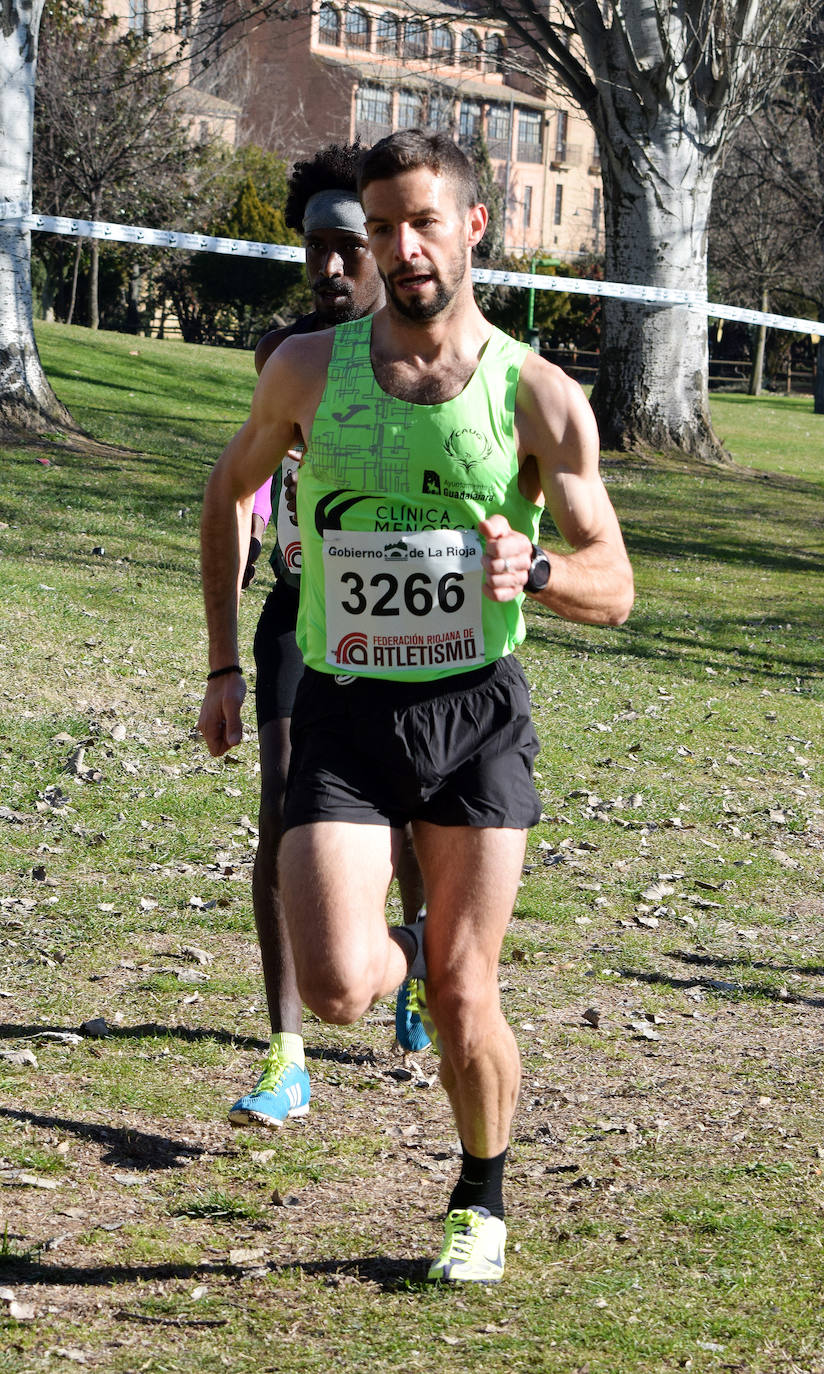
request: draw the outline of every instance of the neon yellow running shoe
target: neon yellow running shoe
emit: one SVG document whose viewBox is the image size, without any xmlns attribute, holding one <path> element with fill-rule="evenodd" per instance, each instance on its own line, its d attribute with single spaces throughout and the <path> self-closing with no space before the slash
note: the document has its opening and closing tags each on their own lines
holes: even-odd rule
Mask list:
<svg viewBox="0 0 824 1374">
<path fill-rule="evenodd" d="M 415 989 L 414 993 L 417 1006 L 417 1013 L 424 1031 L 428 1037 L 434 1052 L 440 1055 L 441 1049 L 437 1029 L 429 1013 L 426 1000 L 425 982 L 422 978 L 415 981 Z"/>
<path fill-rule="evenodd" d="M 504 1273 L 505 1259 L 506 1225 L 502 1220 L 492 1215 L 483 1206 L 451 1210 L 446 1219 L 444 1249 L 428 1270 L 428 1280 L 439 1282 L 469 1282 L 490 1283 L 500 1281 Z"/>
</svg>

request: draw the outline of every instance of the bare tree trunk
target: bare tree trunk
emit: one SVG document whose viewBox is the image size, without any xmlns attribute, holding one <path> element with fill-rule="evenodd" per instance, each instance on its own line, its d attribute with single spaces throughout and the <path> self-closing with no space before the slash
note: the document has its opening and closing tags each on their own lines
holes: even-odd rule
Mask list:
<svg viewBox="0 0 824 1374">
<path fill-rule="evenodd" d="M 756 345 L 751 372 L 749 388 L 749 395 L 756 397 L 762 394 L 763 373 L 766 339 L 766 325 L 762 322 L 757 328 Z M 765 312 L 769 311 L 769 293 L 765 288 L 762 292 L 761 310 Z"/>
<path fill-rule="evenodd" d="M 0 206 L 6 207 L 9 218 L 0 219 L 0 426 L 12 430 L 36 432 L 58 425 L 75 428 L 67 411 L 56 398 L 42 370 L 33 331 L 30 255 L 30 233 L 21 227 L 20 219 L 11 219 L 11 212 L 29 214 L 31 199 L 32 134 L 37 39 L 44 0 L 3 0 L 0 16 Z"/>
<path fill-rule="evenodd" d="M 91 330 L 97 330 L 99 326 L 99 240 L 93 237 L 90 241 L 89 309 Z M 92 220 L 99 221 L 101 212 L 101 193 L 98 189 L 94 194 L 92 202 Z"/>
<path fill-rule="evenodd" d="M 73 317 L 76 305 L 78 277 L 82 251 L 83 240 L 78 237 L 75 248 L 71 290 L 69 309 L 66 323 L 71 325 L 73 321 Z"/>
<path fill-rule="evenodd" d="M 708 340 L 706 316 L 680 306 L 652 306 L 611 297 L 604 300 L 600 369 L 592 400 L 605 448 L 679 450 L 703 460 L 718 460 L 726 456 L 712 430 L 708 402 Z M 620 132 L 612 128 L 599 141 L 609 151 L 602 164 L 607 212 L 605 243 L 607 280 L 657 287 L 669 287 L 706 296 L 706 237 L 715 166 L 700 156 L 687 129 L 680 138 L 670 128 L 659 141 L 645 140 L 645 157 L 639 166 L 636 137 L 633 147 L 620 143 Z"/>
<path fill-rule="evenodd" d="M 816 351 L 816 363 L 814 381 L 814 414 L 824 414 L 824 337 L 820 337 Z"/>
<path fill-rule="evenodd" d="M 99 241 L 93 237 L 90 241 L 90 268 L 89 291 L 90 326 L 92 330 L 97 330 L 99 326 L 99 301 L 98 297 L 99 279 Z"/>
</svg>

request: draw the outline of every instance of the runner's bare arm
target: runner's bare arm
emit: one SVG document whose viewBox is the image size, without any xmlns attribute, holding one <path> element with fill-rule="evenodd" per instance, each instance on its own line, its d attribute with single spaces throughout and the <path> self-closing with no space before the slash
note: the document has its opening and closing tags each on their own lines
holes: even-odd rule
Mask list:
<svg viewBox="0 0 824 1374">
<path fill-rule="evenodd" d="M 209 642 L 209 669 L 214 670 L 238 663 L 238 602 L 254 493 L 274 471 L 292 442 L 296 423 L 308 433 L 325 376 L 323 365 L 324 348 L 317 345 L 325 336 L 315 335 L 287 341 L 264 365 L 253 399 L 249 418 L 230 441 L 210 475 L 205 492 L 201 528 L 201 563 L 204 599 Z M 208 682 L 198 724 L 211 753 L 218 756 L 241 741 L 240 709 L 245 693 L 245 684 L 238 673 L 229 673 Z"/>
<path fill-rule="evenodd" d="M 527 456 L 521 475 L 528 483 L 531 470 L 536 490 L 523 493 L 538 500 L 542 491 L 550 514 L 572 552 L 551 552 L 549 582 L 535 597 L 563 619 L 596 624 L 621 624 L 627 619 L 634 599 L 633 577 L 617 518 L 598 470 L 599 446 L 596 422 L 582 389 L 558 368 L 534 356 L 524 362 L 518 392 L 516 422 L 520 451 Z M 513 531 L 504 517 L 495 514 L 478 526 L 485 541 L 486 594 L 494 600 L 510 600 L 524 588 L 532 556 L 530 540 L 519 532 Z"/>
</svg>

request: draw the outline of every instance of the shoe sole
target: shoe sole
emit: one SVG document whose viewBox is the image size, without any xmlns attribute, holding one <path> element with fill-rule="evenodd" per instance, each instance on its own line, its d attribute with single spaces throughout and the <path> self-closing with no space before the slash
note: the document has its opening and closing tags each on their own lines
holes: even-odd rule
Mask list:
<svg viewBox="0 0 824 1374">
<path fill-rule="evenodd" d="M 451 1284 L 455 1284 L 471 1283 L 485 1285 L 495 1284 L 501 1282 L 503 1278 L 503 1272 L 494 1276 L 483 1278 L 470 1278 L 462 1276 L 448 1276 L 438 1275 L 426 1277 L 429 1283 Z"/>
<path fill-rule="evenodd" d="M 307 1103 L 289 1111 L 284 1118 L 278 1118 L 262 1113 L 246 1110 L 238 1112 L 229 1112 L 228 1117 L 229 1124 L 235 1127 L 241 1127 L 249 1125 L 261 1125 L 268 1128 L 275 1129 L 283 1125 L 285 1120 L 304 1116 L 309 1112 L 309 1104 Z"/>
</svg>

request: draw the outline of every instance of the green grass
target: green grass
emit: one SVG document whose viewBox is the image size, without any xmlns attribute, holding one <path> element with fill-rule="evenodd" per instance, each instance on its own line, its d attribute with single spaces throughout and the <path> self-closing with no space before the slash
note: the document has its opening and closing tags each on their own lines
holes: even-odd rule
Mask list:
<svg viewBox="0 0 824 1374">
<path fill-rule="evenodd" d="M 195 733 L 207 648 L 198 586 L 197 520 L 207 470 L 247 409 L 254 373 L 247 354 L 41 325 L 39 345 L 54 386 L 98 444 L 6 444 L 0 500 L 0 1049 L 32 1049 L 38 1064 L 0 1062 L 0 1277 L 37 1315 L 15 1322 L 0 1301 L 0 1374 L 42 1374 L 86 1364 L 117 1374 L 236 1370 L 501 1370 L 599 1374 L 732 1370 L 747 1374 L 822 1374 L 821 1331 L 821 1020 L 824 986 L 821 754 L 824 426 L 809 398 L 714 396 L 715 425 L 737 462 L 726 469 L 608 454 L 603 469 L 630 548 L 639 593 L 631 619 L 620 631 L 567 625 L 533 608 L 523 650 L 542 747 L 537 776 L 545 817 L 533 833 L 501 969 L 502 1000 L 522 1049 L 523 1085 L 508 1167 L 509 1269 L 501 1289 L 442 1294 L 421 1283 L 455 1167 L 454 1134 L 441 1091 L 394 1078 L 389 1005 L 349 1029 L 306 1023 L 314 1099 L 310 1117 L 268 1137 L 224 1128 L 226 1107 L 256 1078 L 267 1027 L 250 903 L 257 787 L 254 730 L 230 760 L 211 761 Z M 242 643 L 246 660 L 268 578 L 260 577 L 245 596 Z M 65 1039 L 90 1017 L 106 1018 L 108 1036 Z M 597 1031 L 581 1018 L 590 1006 L 602 1012 Z"/>
</svg>

